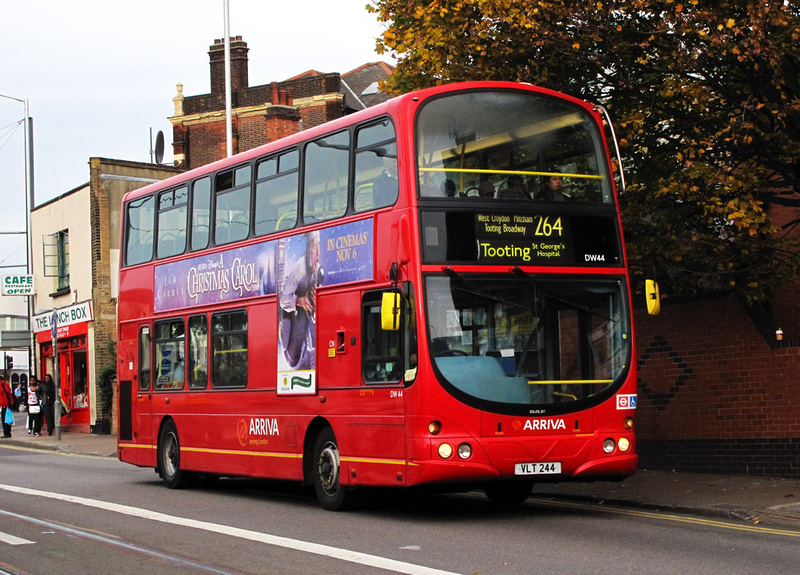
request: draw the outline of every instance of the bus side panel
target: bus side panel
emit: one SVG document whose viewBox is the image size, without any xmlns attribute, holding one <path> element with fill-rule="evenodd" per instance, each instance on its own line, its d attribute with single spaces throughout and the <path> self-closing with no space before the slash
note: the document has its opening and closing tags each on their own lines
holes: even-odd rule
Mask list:
<svg viewBox="0 0 800 575">
<path fill-rule="evenodd" d="M 248 308 L 248 376 L 247 389 L 271 390 L 267 403 L 262 401 L 254 405 L 254 415 L 266 416 L 276 414 L 276 399 L 274 394 L 277 384 L 277 303 L 273 297 L 271 300 Z"/>
<path fill-rule="evenodd" d="M 318 301 L 316 344 L 317 348 L 317 387 L 320 393 L 333 388 L 338 389 L 345 388 L 362 387 L 361 360 L 363 346 L 361 328 L 361 291 L 340 291 L 319 293 Z"/>
<path fill-rule="evenodd" d="M 154 266 L 146 265 L 137 268 L 125 269 L 120 272 L 119 294 L 123 295 L 118 299 L 118 318 L 122 321 L 149 317 L 153 314 L 154 298 L 153 294 L 154 278 Z"/>
<path fill-rule="evenodd" d="M 225 470 L 225 475 L 262 477 L 302 480 L 302 444 L 297 441 L 297 417 L 302 399 L 295 396 L 277 396 L 277 302 L 273 297 L 248 307 L 248 379 L 246 389 L 237 388 L 229 391 L 213 388 L 213 373 L 206 392 L 187 390 L 180 394 L 170 394 L 172 401 L 169 406 L 169 412 L 175 420 L 182 445 L 181 466 L 188 470 L 213 473 Z"/>
<path fill-rule="evenodd" d="M 320 296 L 317 330 L 317 350 L 318 398 L 314 400 L 316 405 L 307 404 L 306 409 L 316 411 L 330 423 L 336 436 L 342 459 L 342 480 L 351 484 L 376 485 L 398 483 L 398 474 L 403 475 L 405 457 L 403 384 L 365 383 L 362 374 L 362 359 L 369 342 L 363 342 L 362 313 L 362 289 L 351 289 L 347 291 L 325 292 Z"/>
</svg>

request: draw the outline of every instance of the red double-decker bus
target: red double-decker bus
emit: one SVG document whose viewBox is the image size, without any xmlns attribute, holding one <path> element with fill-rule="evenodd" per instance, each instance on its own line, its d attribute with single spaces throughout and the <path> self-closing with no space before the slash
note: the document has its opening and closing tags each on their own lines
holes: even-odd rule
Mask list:
<svg viewBox="0 0 800 575">
<path fill-rule="evenodd" d="M 633 427 L 637 395 L 629 287 L 618 207 L 600 107 L 526 84 L 477 82 L 443 86 L 407 94 L 375 107 L 129 193 L 124 199 L 118 316 L 119 460 L 155 469 L 171 489 L 201 477 L 248 476 L 312 483 L 323 507 L 334 510 L 349 506 L 358 487 L 434 485 L 454 489 L 481 487 L 493 501 L 508 504 L 527 499 L 535 482 L 622 478 L 638 467 Z"/>
</svg>

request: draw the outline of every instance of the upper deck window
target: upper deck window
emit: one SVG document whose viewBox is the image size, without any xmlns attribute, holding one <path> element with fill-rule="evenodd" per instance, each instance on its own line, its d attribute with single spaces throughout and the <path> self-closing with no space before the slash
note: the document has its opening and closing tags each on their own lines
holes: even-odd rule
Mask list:
<svg viewBox="0 0 800 575">
<path fill-rule="evenodd" d="M 184 252 L 186 245 L 186 233 L 188 189 L 186 185 L 182 187 L 159 194 L 157 257 L 160 258 L 173 256 Z"/>
<path fill-rule="evenodd" d="M 194 183 L 193 188 L 191 219 L 191 250 L 196 250 L 208 247 L 210 234 L 211 192 L 210 177 L 204 177 Z"/>
<path fill-rule="evenodd" d="M 537 202 L 564 201 L 609 203 L 613 201 L 603 141 L 596 124 L 587 112 L 578 106 L 553 97 L 525 92 L 501 91 L 459 92 L 429 101 L 420 111 L 417 126 L 417 155 L 421 197 L 440 198 L 479 198 L 518 202 Z"/>
<path fill-rule="evenodd" d="M 356 134 L 355 177 L 355 210 L 359 212 L 391 205 L 396 202 L 399 190 L 398 184 L 397 153 L 396 139 L 394 127 L 387 118 L 381 122 L 359 129 Z"/>
<path fill-rule="evenodd" d="M 257 169 L 257 178 L 255 192 L 255 235 L 263 235 L 295 227 L 297 220 L 297 212 L 299 189 L 299 154 L 297 150 L 293 150 L 287 153 L 269 158 L 259 163 Z"/>
<path fill-rule="evenodd" d="M 342 216 L 346 213 L 348 201 L 348 185 L 350 138 L 349 132 L 339 132 L 308 144 L 305 151 L 303 219 L 305 224 L 329 220 Z"/>
<path fill-rule="evenodd" d="M 250 196 L 251 168 L 250 164 L 216 175 L 215 196 L 216 203 L 215 210 L 214 244 L 218 245 L 246 239 L 249 235 L 250 227 Z"/>
<path fill-rule="evenodd" d="M 150 261 L 153 255 L 153 251 L 155 216 L 155 202 L 152 195 L 132 201 L 128 204 L 126 221 L 127 225 L 126 234 L 125 259 L 126 265 L 134 265 Z"/>
</svg>

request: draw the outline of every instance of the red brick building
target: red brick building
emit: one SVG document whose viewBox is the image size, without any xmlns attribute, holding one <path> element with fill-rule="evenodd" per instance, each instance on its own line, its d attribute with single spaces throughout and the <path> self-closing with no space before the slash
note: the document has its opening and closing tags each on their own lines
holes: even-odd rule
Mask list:
<svg viewBox="0 0 800 575">
<path fill-rule="evenodd" d="M 248 45 L 240 36 L 230 39 L 231 66 L 232 147 L 235 154 L 387 100 L 390 96 L 377 90 L 377 82 L 391 74 L 394 68 L 382 62 L 367 64 L 345 74 L 309 71 L 284 81 L 249 87 Z M 170 120 L 173 125 L 173 149 L 175 165 L 187 169 L 195 168 L 226 157 L 224 40 L 216 40 L 209 50 L 211 94 L 184 97 L 181 83 L 174 101 L 175 111 Z"/>
</svg>

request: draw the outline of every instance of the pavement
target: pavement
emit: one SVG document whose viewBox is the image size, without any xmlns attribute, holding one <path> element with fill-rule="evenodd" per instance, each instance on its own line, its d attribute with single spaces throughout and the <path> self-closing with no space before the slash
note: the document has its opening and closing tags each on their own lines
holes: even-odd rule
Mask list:
<svg viewBox="0 0 800 575">
<path fill-rule="evenodd" d="M 796 479 L 773 477 L 679 472 L 675 471 L 641 469 L 632 476 L 620 482 L 560 483 L 540 483 L 534 487 L 533 496 L 542 499 L 568 500 L 664 512 L 734 520 L 766 526 L 776 525 L 800 528 L 800 478 Z M 44 435 L 38 437 L 27 434 L 24 426 L 25 414 L 14 413 L 17 423 L 12 429 L 12 439 L 0 439 L 0 445 L 11 445 L 69 453 L 105 457 L 116 457 L 117 436 L 61 431 L 61 437 Z"/>
</svg>

